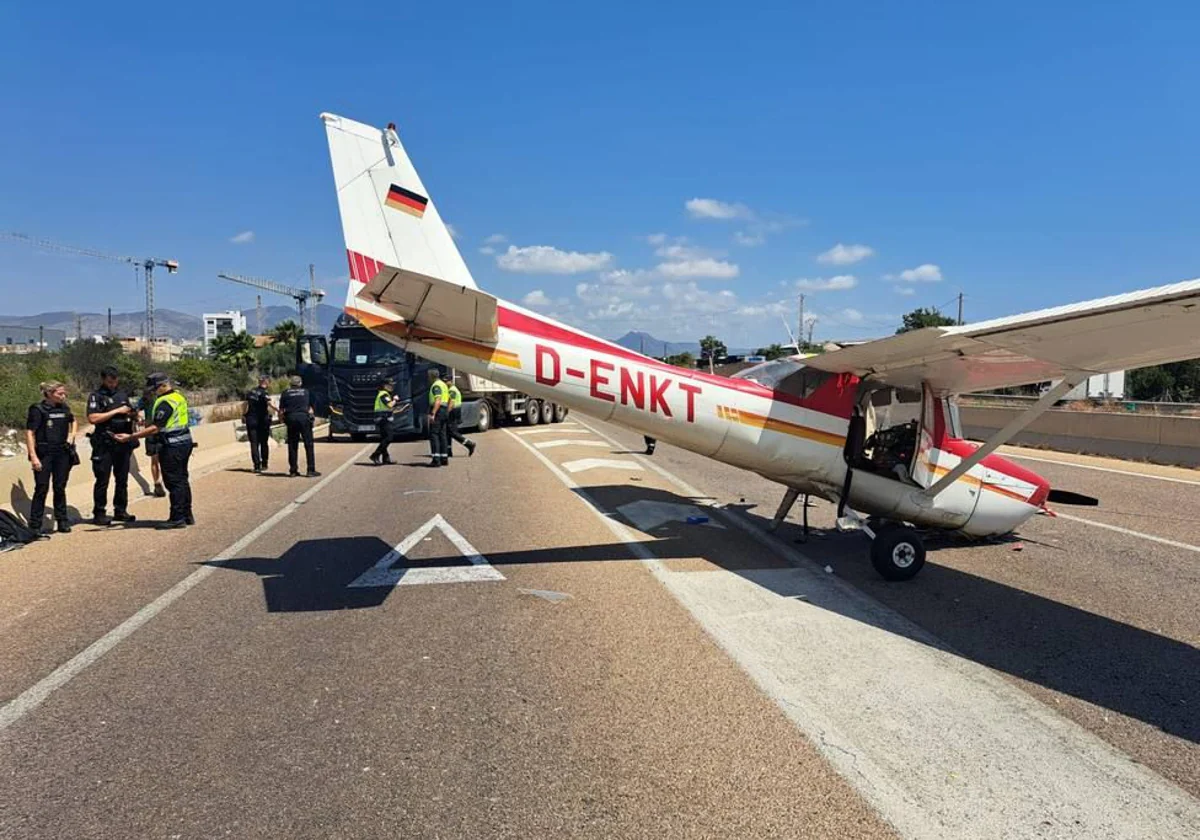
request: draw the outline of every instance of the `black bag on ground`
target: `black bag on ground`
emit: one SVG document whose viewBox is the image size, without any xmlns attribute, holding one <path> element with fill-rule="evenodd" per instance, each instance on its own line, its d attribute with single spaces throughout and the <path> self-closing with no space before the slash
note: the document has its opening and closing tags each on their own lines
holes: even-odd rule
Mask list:
<svg viewBox="0 0 1200 840">
<path fill-rule="evenodd" d="M 7 511 L 0 510 L 0 541 L 16 542 L 22 544 L 30 543 L 37 539 L 37 534 L 15 516 Z"/>
</svg>

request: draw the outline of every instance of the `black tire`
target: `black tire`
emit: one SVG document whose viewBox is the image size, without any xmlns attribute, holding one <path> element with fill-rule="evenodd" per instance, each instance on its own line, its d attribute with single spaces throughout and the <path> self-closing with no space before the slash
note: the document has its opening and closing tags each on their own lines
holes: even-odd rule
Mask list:
<svg viewBox="0 0 1200 840">
<path fill-rule="evenodd" d="M 364 442 L 367 438 L 367 434 L 360 432 L 352 432 L 350 436 L 352 441 L 357 442 Z"/>
<path fill-rule="evenodd" d="M 553 422 L 555 408 L 554 404 L 547 401 L 543 401 L 541 407 L 539 422 L 542 424 L 549 424 Z"/>
<path fill-rule="evenodd" d="M 569 414 L 569 408 L 555 403 L 554 410 L 554 414 L 552 422 L 557 423 L 563 422 Z"/>
<path fill-rule="evenodd" d="M 540 422 L 541 414 L 541 401 L 534 399 L 528 399 L 526 402 L 524 416 L 525 425 L 530 426 L 536 425 Z"/>
<path fill-rule="evenodd" d="M 876 536 L 871 545 L 871 560 L 875 569 L 885 580 L 896 582 L 909 580 L 916 576 L 924 566 L 926 558 L 926 550 L 920 535 L 910 527 L 896 525 L 889 525 L 876 532 Z"/>
<path fill-rule="evenodd" d="M 476 432 L 481 433 L 488 431 L 493 426 L 492 419 L 493 417 L 491 405 L 485 400 L 481 400 L 478 409 L 478 422 L 476 428 Z"/>
</svg>

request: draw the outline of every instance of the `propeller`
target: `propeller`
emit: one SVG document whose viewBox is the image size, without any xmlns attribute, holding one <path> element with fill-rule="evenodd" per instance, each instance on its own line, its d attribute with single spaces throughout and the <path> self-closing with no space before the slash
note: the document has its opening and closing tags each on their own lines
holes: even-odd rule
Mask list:
<svg viewBox="0 0 1200 840">
<path fill-rule="evenodd" d="M 1099 506 L 1099 501 L 1097 498 L 1074 492 L 1058 489 L 1051 489 L 1048 495 L 1047 502 L 1070 505 L 1091 506 Z"/>
</svg>

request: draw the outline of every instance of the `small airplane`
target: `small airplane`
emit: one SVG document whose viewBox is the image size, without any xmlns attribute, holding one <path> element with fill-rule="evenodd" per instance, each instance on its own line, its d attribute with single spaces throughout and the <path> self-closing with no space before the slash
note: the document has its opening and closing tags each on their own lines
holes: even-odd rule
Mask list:
<svg viewBox="0 0 1200 840">
<path fill-rule="evenodd" d="M 350 271 L 345 311 L 377 335 L 423 357 L 587 413 L 762 476 L 786 488 L 771 527 L 779 526 L 801 494 L 822 497 L 838 505 L 838 526 L 859 530 L 871 538 L 871 561 L 881 577 L 893 581 L 912 579 L 925 563 L 925 546 L 917 528 L 947 530 L 978 538 L 1008 534 L 1051 502 L 1095 504 L 1095 499 L 1051 489 L 1046 479 L 993 453 L 1090 374 L 1200 357 L 1200 279 L 963 326 L 926 328 L 817 355 L 777 359 L 728 378 L 671 366 L 492 296 L 478 288 L 391 123 L 384 130 L 328 113 L 321 115 L 326 127 Z M 954 395 L 1051 380 L 1062 380 L 979 447 L 963 439 Z"/>
</svg>

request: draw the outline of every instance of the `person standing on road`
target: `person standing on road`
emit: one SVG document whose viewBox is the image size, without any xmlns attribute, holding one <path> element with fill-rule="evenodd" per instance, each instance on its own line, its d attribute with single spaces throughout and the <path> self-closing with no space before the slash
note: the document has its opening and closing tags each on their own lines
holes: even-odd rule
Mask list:
<svg viewBox="0 0 1200 840">
<path fill-rule="evenodd" d="M 247 394 L 247 408 L 244 419 L 250 446 L 254 472 L 261 473 L 268 469 L 271 414 L 275 409 L 271 402 L 269 392 L 270 378 L 266 376 L 259 376 L 258 385 Z"/>
<path fill-rule="evenodd" d="M 449 410 L 447 425 L 446 452 L 448 457 L 453 457 L 451 439 L 467 448 L 469 457 L 473 455 L 476 447 L 474 442 L 465 438 L 460 431 L 462 395 L 460 390 L 452 378 L 448 386 Z"/>
<path fill-rule="evenodd" d="M 656 447 L 656 439 L 650 436 L 644 435 L 645 453 L 647 455 L 653 455 Z"/>
<path fill-rule="evenodd" d="M 370 456 L 371 462 L 376 465 L 393 463 L 389 456 L 388 449 L 393 437 L 393 421 L 395 400 L 394 389 L 394 380 L 389 378 L 383 381 L 376 396 L 374 407 L 374 418 L 380 437 L 380 442 L 377 448 Z"/>
<path fill-rule="evenodd" d="M 298 461 L 298 450 L 300 442 L 304 442 L 307 467 L 306 477 L 315 477 L 320 475 L 315 468 L 315 459 L 313 435 L 314 413 L 309 392 L 303 387 L 303 382 L 300 376 L 291 376 L 290 387 L 281 394 L 278 412 L 283 417 L 287 431 L 287 438 L 290 476 L 299 476 Z"/>
<path fill-rule="evenodd" d="M 116 434 L 113 438 L 120 443 L 152 437 L 158 444 L 158 455 L 164 481 L 170 500 L 170 511 L 168 520 L 157 525 L 158 529 L 173 529 L 195 524 L 188 468 L 194 444 L 189 428 L 190 422 L 187 402 L 183 394 L 175 390 L 166 373 L 152 373 L 147 379 L 147 386 L 154 391 L 155 399 L 151 409 L 151 419 L 149 425 L 133 434 Z"/>
<path fill-rule="evenodd" d="M 35 489 L 32 498 L 28 523 L 30 528 L 40 536 L 49 536 L 42 529 L 46 496 L 53 482 L 53 511 L 58 533 L 69 533 L 71 528 L 68 518 L 66 486 L 72 462 L 72 452 L 77 428 L 76 421 L 67 402 L 67 393 L 64 385 L 56 380 L 39 384 L 43 400 L 30 406 L 27 416 L 26 433 L 26 445 L 28 457 L 34 472 Z"/>
<path fill-rule="evenodd" d="M 448 454 L 449 442 L 447 432 L 449 409 L 449 390 L 436 367 L 430 367 L 427 374 L 430 385 L 428 397 L 429 405 L 428 425 L 430 438 L 431 458 L 431 467 L 448 466 Z"/>
<path fill-rule="evenodd" d="M 101 372 L 101 386 L 90 394 L 87 403 L 87 420 L 94 426 L 90 436 L 92 453 L 91 460 L 95 481 L 93 491 L 93 523 L 100 526 L 110 525 L 113 521 L 132 522 L 137 518 L 128 513 L 128 482 L 132 454 L 137 442 L 118 443 L 113 435 L 133 433 L 136 414 L 127 392 L 120 388 L 118 369 L 108 365 Z M 113 484 L 113 517 L 107 517 L 108 488 L 111 477 Z"/>
<path fill-rule="evenodd" d="M 151 470 L 151 477 L 153 485 L 152 495 L 157 498 L 162 498 L 166 496 L 166 491 L 162 481 L 162 475 L 159 454 L 160 444 L 155 435 L 145 439 L 145 453 L 150 460 Z M 153 420 L 153 407 L 157 396 L 152 388 L 147 388 L 134 409 L 141 412 L 141 424 L 143 428 L 152 424 Z"/>
</svg>

